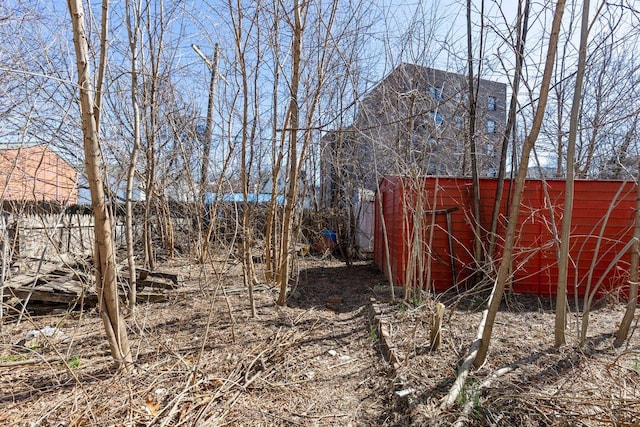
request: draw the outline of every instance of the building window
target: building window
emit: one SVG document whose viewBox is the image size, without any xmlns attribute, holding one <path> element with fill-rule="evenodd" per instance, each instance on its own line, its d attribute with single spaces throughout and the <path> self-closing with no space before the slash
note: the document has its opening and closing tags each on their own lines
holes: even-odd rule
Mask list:
<svg viewBox="0 0 640 427">
<path fill-rule="evenodd" d="M 496 98 L 492 96 L 489 96 L 488 99 L 488 105 L 487 103 L 488 110 L 495 111 L 496 109 Z"/>
<path fill-rule="evenodd" d="M 469 102 L 469 96 L 470 96 L 468 91 L 460 91 L 462 92 L 457 92 L 455 95 L 455 100 L 459 102 L 464 102 L 465 104 Z"/>
<path fill-rule="evenodd" d="M 414 120 L 413 125 L 413 131 L 416 132 L 422 132 L 426 129 L 428 124 L 426 119 L 422 114 L 421 116 L 417 116 Z"/>
<path fill-rule="evenodd" d="M 432 119 L 436 125 L 437 126 L 442 126 L 443 122 L 443 118 L 441 113 L 432 111 L 430 113 L 431 120 Z"/>
<path fill-rule="evenodd" d="M 496 122 L 492 120 L 487 120 L 487 133 L 492 134 L 496 132 Z"/>
<path fill-rule="evenodd" d="M 440 87 L 436 87 L 432 86 L 430 87 L 429 88 L 429 92 L 433 98 L 437 101 L 441 101 L 443 99 L 443 95 L 442 88 Z"/>
</svg>

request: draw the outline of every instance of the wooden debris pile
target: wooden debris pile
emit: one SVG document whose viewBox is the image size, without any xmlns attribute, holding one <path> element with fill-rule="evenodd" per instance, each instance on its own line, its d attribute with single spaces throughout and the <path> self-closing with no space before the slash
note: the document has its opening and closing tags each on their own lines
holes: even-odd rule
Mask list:
<svg viewBox="0 0 640 427">
<path fill-rule="evenodd" d="M 82 304 L 86 306 L 94 306 L 97 302 L 97 296 L 93 288 L 93 278 L 77 265 L 43 263 L 32 270 L 25 271 L 9 278 L 4 284 L 4 298 L 14 297 L 21 300 L 24 306 L 31 301 L 70 304 Z"/>
<path fill-rule="evenodd" d="M 43 262 L 33 265 L 28 269 L 12 276 L 5 280 L 3 296 L 5 300 L 12 298 L 19 300 L 23 306 L 33 302 L 49 304 L 66 304 L 70 306 L 77 305 L 85 307 L 91 307 L 96 305 L 98 300 L 94 285 L 94 279 L 91 265 L 85 259 L 74 262 L 56 263 Z M 137 274 L 136 286 L 139 301 L 150 302 L 166 301 L 169 297 L 169 292 L 178 289 L 182 284 L 182 277 L 176 274 L 138 269 Z M 119 276 L 120 285 L 124 288 L 129 287 L 129 276 L 128 271 L 123 271 Z"/>
<path fill-rule="evenodd" d="M 379 338 L 384 357 L 388 362 L 393 370 L 394 375 L 397 373 L 401 366 L 403 360 L 405 360 L 405 356 L 394 344 L 391 335 L 391 323 L 389 314 L 385 312 L 386 310 L 384 305 L 379 303 L 373 298 L 370 300 L 371 306 L 371 316 L 373 324 L 376 329 L 377 337 Z"/>
<path fill-rule="evenodd" d="M 175 291 L 182 286 L 183 280 L 181 276 L 176 274 L 158 271 L 152 271 L 140 268 L 136 268 L 136 282 L 137 300 L 147 302 L 162 302 L 167 300 L 171 294 L 171 291 Z M 130 274 L 128 269 L 121 272 L 119 277 L 123 285 L 127 288 L 130 286 Z"/>
</svg>

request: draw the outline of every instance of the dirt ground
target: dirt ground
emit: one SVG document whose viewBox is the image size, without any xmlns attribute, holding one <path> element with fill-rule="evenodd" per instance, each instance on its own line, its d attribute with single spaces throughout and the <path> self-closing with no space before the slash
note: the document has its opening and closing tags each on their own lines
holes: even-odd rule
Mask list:
<svg viewBox="0 0 640 427">
<path fill-rule="evenodd" d="M 0 334 L 0 426 L 352 426 L 452 425 L 458 420 L 472 426 L 640 426 L 640 338 L 634 322 L 631 340 L 620 348 L 613 347 L 613 333 L 624 311 L 624 304 L 614 301 L 600 302 L 591 317 L 588 342 L 580 348 L 576 344 L 576 320 L 574 315 L 568 327 L 569 344 L 559 349 L 553 347 L 554 312 L 551 300 L 529 296 L 508 296 L 498 317 L 487 364 L 472 372 L 452 409 L 440 410 L 440 402 L 453 383 L 458 367 L 476 336 L 486 293 L 469 293 L 436 296 L 447 306 L 440 349 L 430 349 L 429 324 L 431 302 L 417 298 L 410 303 L 392 301 L 385 279 L 368 260 L 349 266 L 339 260 L 306 257 L 298 259 L 299 281 L 286 308 L 275 305 L 276 291 L 259 285 L 255 292 L 256 317 L 252 319 L 239 263 L 219 263 L 204 268 L 177 260 L 161 268 L 182 274 L 185 285 L 169 294 L 168 302 L 141 303 L 134 319 L 128 319 L 129 335 L 135 362 L 135 371 L 121 374 L 113 369 L 100 317 L 94 310 L 45 313 L 34 311 L 19 322 L 10 305 L 5 305 L 6 318 Z M 378 319 L 388 323 L 388 339 L 400 359 L 391 364 L 380 337 Z M 51 337 L 27 337 L 29 331 L 55 331 Z"/>
</svg>

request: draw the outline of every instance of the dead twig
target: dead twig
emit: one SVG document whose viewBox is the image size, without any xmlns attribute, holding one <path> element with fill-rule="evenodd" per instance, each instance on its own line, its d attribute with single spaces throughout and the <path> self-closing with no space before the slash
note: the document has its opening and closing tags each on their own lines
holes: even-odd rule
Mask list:
<svg viewBox="0 0 640 427">
<path fill-rule="evenodd" d="M 464 406 L 462 411 L 456 422 L 453 425 L 453 427 L 464 427 L 467 423 L 476 403 L 473 399 L 468 399 Z M 480 393 L 482 389 L 490 386 L 493 381 L 497 378 L 510 372 L 516 368 L 513 366 L 509 366 L 498 370 L 493 373 L 476 387 L 475 390 L 476 393 Z"/>
<path fill-rule="evenodd" d="M 476 339 L 472 344 L 468 355 L 463 362 L 459 370 L 455 381 L 447 395 L 441 400 L 440 410 L 449 410 L 453 405 L 464 386 L 470 369 L 474 361 L 479 348 L 487 317 L 488 310 L 484 310 L 482 319 L 478 328 Z"/>
</svg>

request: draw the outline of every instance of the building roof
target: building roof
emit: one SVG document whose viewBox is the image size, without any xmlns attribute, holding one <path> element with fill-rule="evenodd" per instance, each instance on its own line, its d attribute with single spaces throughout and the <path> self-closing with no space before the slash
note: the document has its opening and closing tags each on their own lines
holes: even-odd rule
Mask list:
<svg viewBox="0 0 640 427">
<path fill-rule="evenodd" d="M 228 203 L 240 203 L 244 202 L 244 195 L 241 193 L 227 193 L 218 195 L 215 193 L 207 193 L 205 196 L 205 203 L 209 204 L 213 204 L 216 199 L 221 202 Z M 270 203 L 272 195 L 271 193 L 249 193 L 247 196 L 247 202 L 253 204 L 261 204 Z M 284 196 L 278 195 L 276 198 L 276 204 L 283 205 L 284 203 Z"/>
</svg>

